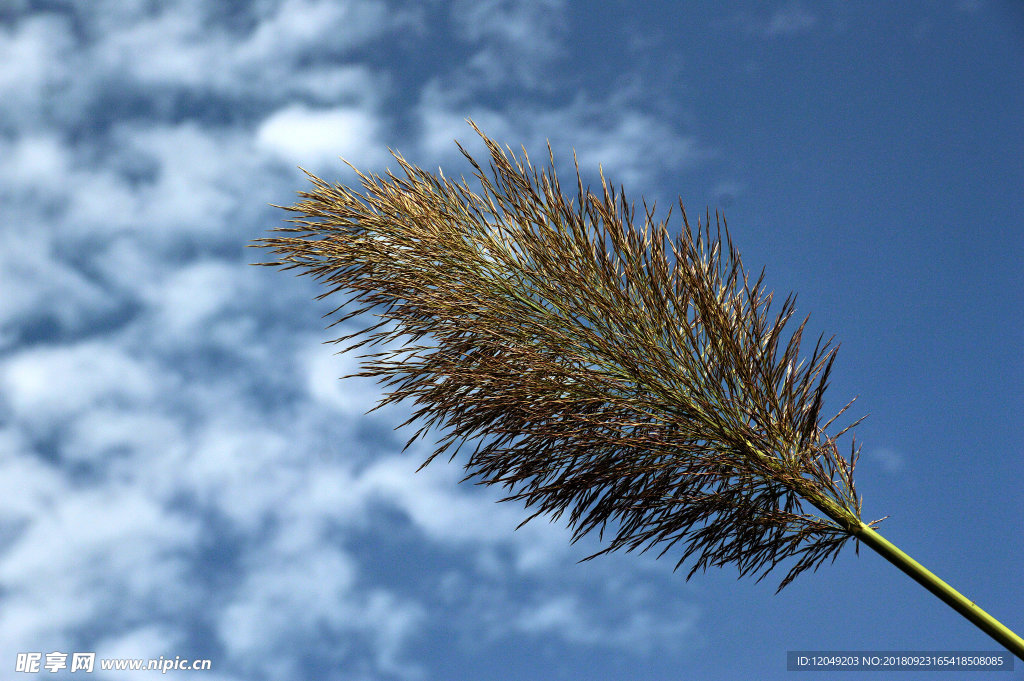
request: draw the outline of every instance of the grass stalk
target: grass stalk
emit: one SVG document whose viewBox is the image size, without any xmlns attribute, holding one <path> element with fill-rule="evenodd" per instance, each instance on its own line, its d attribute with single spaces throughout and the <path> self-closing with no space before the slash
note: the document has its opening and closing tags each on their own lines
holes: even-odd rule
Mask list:
<svg viewBox="0 0 1024 681">
<path fill-rule="evenodd" d="M 856 532 L 857 538 L 913 579 L 1003 646 L 1019 658 L 1024 660 L 1024 640 L 1011 630 L 944 581 L 935 575 L 872 528 L 862 523 Z"/>
<path fill-rule="evenodd" d="M 880 521 L 864 522 L 853 476 L 859 450 L 852 442 L 848 458 L 841 454 L 836 441 L 859 421 L 830 436 L 827 431 L 851 404 L 821 424 L 823 400 L 837 348 L 820 336 L 809 359 L 798 357 L 806 319 L 784 339 L 784 329 L 794 314 L 795 298 L 789 295 L 772 317 L 773 294 L 748 276 L 723 220 L 690 222 L 680 201 L 682 228 L 674 241 L 668 237 L 669 216 L 657 221 L 645 202 L 641 214 L 601 176 L 601 191 L 584 189 L 577 164 L 575 197 L 562 191 L 549 145 L 549 166 L 543 172 L 486 136 L 470 121 L 490 152 L 489 172 L 461 147 L 483 191 L 426 172 L 394 154 L 405 176 L 358 174 L 362 191 L 309 176 L 313 185 L 289 211 L 300 215 L 255 244 L 279 255 L 270 265 L 313 275 L 329 286 L 320 298 L 346 290 L 352 297 L 331 312 L 349 311 L 332 323 L 378 321 L 332 342 L 358 340 L 341 351 L 396 342 L 399 348 L 363 354 L 361 377 L 377 377 L 389 390 L 375 408 L 410 398 L 419 407 L 406 422 L 425 420 L 406 447 L 433 427 L 446 431 L 424 466 L 440 455 L 474 441 L 464 480 L 501 486 L 533 512 L 523 523 L 541 515 L 555 521 L 567 515 L 573 543 L 594 530 L 607 546 L 584 561 L 611 551 L 683 548 L 675 568 L 691 563 L 687 579 L 710 566 L 736 565 L 742 576 L 759 572 L 758 582 L 783 562 L 795 561 L 777 589 L 836 555 L 850 539 L 865 543 L 1024 660 L 1023 640 L 874 531 Z"/>
</svg>

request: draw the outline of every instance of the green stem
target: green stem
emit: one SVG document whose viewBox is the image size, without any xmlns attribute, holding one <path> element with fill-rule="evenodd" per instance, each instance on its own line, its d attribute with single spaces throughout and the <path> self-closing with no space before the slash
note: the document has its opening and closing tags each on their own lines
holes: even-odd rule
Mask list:
<svg viewBox="0 0 1024 681">
<path fill-rule="evenodd" d="M 868 545 L 883 557 L 920 584 L 1006 648 L 1019 658 L 1024 660 L 1024 640 L 975 604 L 879 534 L 862 521 L 855 533 L 858 539 Z"/>
</svg>

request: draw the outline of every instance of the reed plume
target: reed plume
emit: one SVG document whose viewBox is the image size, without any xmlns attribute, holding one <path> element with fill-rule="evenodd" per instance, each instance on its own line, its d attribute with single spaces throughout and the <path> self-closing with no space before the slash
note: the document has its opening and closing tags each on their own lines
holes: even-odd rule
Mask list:
<svg viewBox="0 0 1024 681">
<path fill-rule="evenodd" d="M 373 409 L 410 398 L 417 407 L 407 422 L 425 419 L 406 447 L 433 427 L 445 431 L 428 461 L 475 441 L 464 479 L 501 487 L 532 511 L 524 523 L 539 515 L 566 519 L 574 541 L 595 530 L 607 546 L 584 561 L 615 549 L 677 551 L 676 568 L 689 562 L 688 579 L 703 568 L 731 564 L 761 580 L 782 562 L 794 561 L 777 589 L 836 555 L 848 541 L 864 542 L 1023 659 L 1024 641 L 879 535 L 863 518 L 853 475 L 859 451 L 852 442 L 848 459 L 836 442 L 854 423 L 832 436 L 826 432 L 850 404 L 822 424 L 823 399 L 837 348 L 820 336 L 808 361 L 798 358 L 806 318 L 788 336 L 783 332 L 796 310 L 792 294 L 770 315 L 774 295 L 763 287 L 764 271 L 753 284 L 720 216 L 691 225 L 680 202 L 682 229 L 674 242 L 667 231 L 671 214 L 659 221 L 644 201 L 642 215 L 601 176 L 601 194 L 584 189 L 577 162 L 575 196 L 567 199 L 556 176 L 549 144 L 550 166 L 538 173 L 527 156 L 505 151 L 470 122 L 490 151 L 489 173 L 459 144 L 483 190 L 420 170 L 392 151 L 405 176 L 357 173 L 365 194 L 306 173 L 314 186 L 289 210 L 302 216 L 256 244 L 278 255 L 270 265 L 314 275 L 329 287 L 319 298 L 345 291 L 353 295 L 329 315 L 349 309 L 334 322 L 378 320 L 333 342 L 355 341 L 342 352 L 399 341 L 399 349 L 362 353 L 362 371 L 351 376 L 375 377 L 390 390 Z"/>
</svg>

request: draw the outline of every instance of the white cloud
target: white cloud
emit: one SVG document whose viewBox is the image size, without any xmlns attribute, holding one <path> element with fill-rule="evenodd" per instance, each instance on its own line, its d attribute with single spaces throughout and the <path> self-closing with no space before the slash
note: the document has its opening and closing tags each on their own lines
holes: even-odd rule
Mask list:
<svg viewBox="0 0 1024 681">
<path fill-rule="evenodd" d="M 352 107 L 339 107 L 316 109 L 301 105 L 291 105 L 275 112 L 263 121 L 256 134 L 257 145 L 285 162 L 309 168 L 324 167 L 342 168 L 341 156 L 358 167 L 373 166 L 385 163 L 388 157 L 380 140 L 380 128 L 377 118 L 360 109 Z"/>
<path fill-rule="evenodd" d="M 149 304 L 154 316 L 153 323 L 161 332 L 159 342 L 178 348 L 213 343 L 229 348 L 243 349 L 245 345 L 244 328 L 239 328 L 239 310 L 250 297 L 254 285 L 250 271 L 240 271 L 239 265 L 211 258 L 190 263 L 169 272 L 163 279 L 145 285 L 142 294 Z"/>
<path fill-rule="evenodd" d="M 489 504 L 454 491 L 460 475 L 460 469 L 441 460 L 417 472 L 416 469 L 425 457 L 411 453 L 407 456 L 384 459 L 367 470 L 361 482 L 377 499 L 401 509 L 418 528 L 433 540 L 448 543 L 466 544 L 476 542 L 492 543 L 508 541 L 513 536 L 512 531 L 521 519 L 519 511 L 506 505 Z"/>
<path fill-rule="evenodd" d="M 94 49 L 94 61 L 108 73 L 130 78 L 141 85 L 187 88 L 239 96 L 283 98 L 293 91 L 292 77 L 309 78 L 298 65 L 299 60 L 319 61 L 352 51 L 377 39 L 384 33 L 406 24 L 413 18 L 409 12 L 390 12 L 383 3 L 372 0 L 357 0 L 341 3 L 324 0 L 287 0 L 277 3 L 262 3 L 239 11 L 252 13 L 252 30 L 242 32 L 210 19 L 210 7 L 201 2 L 171 3 L 155 13 L 107 9 L 123 17 L 117 22 L 106 21 L 102 10 L 82 12 L 85 23 L 95 26 L 98 39 Z"/>
<path fill-rule="evenodd" d="M 57 178 L 66 176 L 70 164 L 67 149 L 57 139 L 55 135 L 35 133 L 16 138 L 11 142 L 0 138 L 0 152 L 5 158 L 4 164 L 0 166 L 0 176 L 8 191 L 30 191 L 43 189 Z"/>
<path fill-rule="evenodd" d="M 188 490 L 202 507 L 214 509 L 229 519 L 238 532 L 255 533 L 264 522 L 275 514 L 275 506 L 296 491 L 304 472 L 293 463 L 297 455 L 291 441 L 283 435 L 213 413 L 193 437 L 194 444 L 179 474 L 189 480 Z"/>
<path fill-rule="evenodd" d="M 182 441 L 184 434 L 179 421 L 167 415 L 155 413 L 149 408 L 129 409 L 98 406 L 87 411 L 69 423 L 67 437 L 62 448 L 63 456 L 71 463 L 87 463 L 93 466 L 109 468 L 118 467 L 118 459 L 127 456 L 131 457 L 121 466 L 128 475 L 132 474 L 140 462 L 132 456 L 145 451 L 159 456 L 168 444 Z"/>
<path fill-rule="evenodd" d="M 327 543 L 323 537 L 295 535 L 289 526 L 262 550 L 251 555 L 245 579 L 234 589 L 230 601 L 218 615 L 217 630 L 229 656 L 243 666 L 246 660 L 271 658 L 270 669 L 281 678 L 298 678 L 301 674 L 297 659 L 287 653 L 297 646 L 314 647 L 317 641 L 325 640 L 340 651 L 341 664 L 350 667 L 359 666 L 362 654 L 357 646 L 338 644 L 355 636 L 369 636 L 374 642 L 374 661 L 381 670 L 411 677 L 418 675 L 419 669 L 401 659 L 407 641 L 416 634 L 425 614 L 419 605 L 399 598 L 385 589 L 362 589 L 358 583 L 358 570 L 348 555 Z"/>
<path fill-rule="evenodd" d="M 338 354 L 338 349 L 333 345 L 316 342 L 311 344 L 301 354 L 305 367 L 307 389 L 311 398 L 330 409 L 351 418 L 361 418 L 381 394 L 380 387 L 374 380 L 367 378 L 350 378 L 343 381 L 339 377 L 358 372 L 360 368 L 360 362 L 357 358 L 358 352 Z"/>
<path fill-rule="evenodd" d="M 609 646 L 636 653 L 648 654 L 652 652 L 677 649 L 689 638 L 693 636 L 697 612 L 692 608 L 686 608 L 670 617 L 649 614 L 658 608 L 649 595 L 643 602 L 619 603 L 617 607 L 598 607 L 574 593 L 556 592 L 518 606 L 513 621 L 513 629 L 538 637 L 556 637 L 570 643 L 592 646 Z"/>
<path fill-rule="evenodd" d="M 248 566 L 245 578 L 234 591 L 233 602 L 224 609 L 219 619 L 219 632 L 230 654 L 237 656 L 252 655 L 270 643 L 279 646 L 292 644 L 315 633 L 318 625 L 336 623 L 338 606 L 345 602 L 354 584 L 356 570 L 348 556 L 338 550 L 312 546 L 300 546 L 286 551 L 269 550 L 252 557 L 254 565 Z M 289 603 L 287 610 L 280 607 L 281 603 Z"/>
<path fill-rule="evenodd" d="M 154 400 L 161 380 L 153 368 L 105 343 L 94 341 L 86 341 L 77 344 L 21 351 L 0 365 L 0 384 L 3 388 L 2 398 L 17 422 L 44 428 L 53 428 L 85 410 L 108 405 L 135 406 Z"/>
<path fill-rule="evenodd" d="M 103 140 L 71 147 L 52 136 L 31 135 L 15 139 L 0 151 L 9 151 L 11 163 L 2 164 L 0 175 L 14 195 L 10 199 L 26 220 L 32 216 L 48 226 L 33 242 L 23 239 L 28 224 L 3 224 L 4 236 L 21 239 L 25 248 L 39 249 L 51 240 L 67 251 L 70 246 L 87 248 L 90 256 L 115 237 L 124 235 L 162 249 L 201 237 L 208 243 L 216 243 L 230 225 L 233 242 L 238 220 L 264 208 L 266 203 L 238 201 L 248 183 L 257 183 L 265 172 L 244 130 L 209 128 L 186 122 L 175 125 L 127 123 L 115 126 Z M 140 178 L 131 176 L 143 168 Z M 107 265 L 98 259 L 99 268 Z"/>
<path fill-rule="evenodd" d="M 39 507 L 0 558 L 0 576 L 7 592 L 0 622 L 0 639 L 5 650 L 32 650 L 43 644 L 66 648 L 70 630 L 104 619 L 114 626 L 167 612 L 181 606 L 188 590 L 183 553 L 194 543 L 198 528 L 195 521 L 166 511 L 137 488 L 106 486 L 101 489 L 74 490 L 66 487 L 51 505 Z"/>
<path fill-rule="evenodd" d="M 95 645 L 96 652 L 105 658 L 148 659 L 156 659 L 162 656 L 173 659 L 174 651 L 184 649 L 183 632 L 175 627 L 155 624 L 132 629 L 124 633 L 105 638 Z"/>
<path fill-rule="evenodd" d="M 343 101 L 367 106 L 388 90 L 390 77 L 359 63 L 339 63 L 339 57 L 379 40 L 385 34 L 396 30 L 413 35 L 422 23 L 422 7 L 392 8 L 376 0 L 354 0 L 345 3 L 311 0 L 260 3 L 230 12 L 252 15 L 244 30 L 216 18 L 209 4 L 194 0 L 181 0 L 171 3 L 95 1 L 68 5 L 63 12 L 31 14 L 0 28 L 0 62 L 10 66 L 0 73 L 0 108 L 7 123 L 34 130 L 49 123 L 78 126 L 93 116 L 120 118 L 140 103 L 131 95 L 145 92 L 147 100 L 159 109 L 173 106 L 173 90 L 187 91 L 191 100 L 214 94 L 234 99 L 240 108 L 246 100 L 285 103 L 298 97 L 326 104 Z"/>
<path fill-rule="evenodd" d="M 459 0 L 451 5 L 450 15 L 462 39 L 474 45 L 476 52 L 457 73 L 455 80 L 460 82 L 475 81 L 475 85 L 492 88 L 507 88 L 514 83 L 542 89 L 550 88 L 551 80 L 544 77 L 544 68 L 565 51 L 564 44 L 560 38 L 567 21 L 567 6 L 564 0 L 536 0 L 532 2 L 520 2 L 513 0 Z"/>
<path fill-rule="evenodd" d="M 416 604 L 400 600 L 386 590 L 376 589 L 370 592 L 353 615 L 353 621 L 368 629 L 374 635 L 377 667 L 385 672 L 411 679 L 419 679 L 425 677 L 425 671 L 420 665 L 406 661 L 402 657 L 407 642 L 415 638 L 427 623 L 425 610 Z"/>
<path fill-rule="evenodd" d="M 257 28 L 239 48 L 239 53 L 245 58 L 262 61 L 287 55 L 314 53 L 318 50 L 328 52 L 347 51 L 371 42 L 390 29 L 396 20 L 384 2 L 358 0 L 342 3 L 325 0 L 286 0 L 278 5 L 271 14 L 262 20 Z"/>
<path fill-rule="evenodd" d="M 512 0 L 482 0 L 478 1 L 458 0 L 451 9 L 451 16 L 466 40 L 483 43 L 490 40 L 499 39 L 524 50 L 528 48 L 550 51 L 559 42 L 555 36 L 567 10 L 565 0 L 543 0 L 525 3 Z"/>
<path fill-rule="evenodd" d="M 118 130 L 116 137 L 136 153 L 150 155 L 156 164 L 155 181 L 151 184 L 143 183 L 136 203 L 138 210 L 132 217 L 138 230 L 158 227 L 210 237 L 210 225 L 221 225 L 237 212 L 241 188 L 248 184 L 247 173 L 254 168 L 249 140 L 243 132 L 229 128 L 219 129 L 200 126 L 191 121 L 173 126 L 127 126 Z M 110 204 L 104 208 L 101 204 L 92 217 L 96 219 L 109 218 Z"/>
<path fill-rule="evenodd" d="M 289 94 L 323 106 L 339 103 L 350 103 L 373 112 L 376 118 L 380 117 L 378 110 L 384 97 L 391 93 L 392 85 L 392 77 L 386 72 L 375 70 L 365 65 L 340 65 L 329 64 L 321 66 L 312 66 L 300 71 L 288 72 L 286 80 L 280 84 Z"/>
<path fill-rule="evenodd" d="M 7 125 L 16 124 L 35 127 L 49 97 L 62 90 L 70 79 L 68 64 L 75 44 L 68 19 L 51 14 L 39 14 L 10 25 L 0 27 L 0 62 L 5 68 L 0 69 L 0 109 L 4 114 Z"/>
<path fill-rule="evenodd" d="M 131 76 L 143 85 L 174 85 L 201 87 L 218 79 L 217 67 L 223 65 L 222 57 L 230 55 L 231 47 L 229 37 L 218 31 L 205 31 L 202 25 L 202 14 L 198 12 L 163 11 L 154 16 L 148 15 L 136 21 L 119 25 L 101 39 L 96 49 L 98 61 L 109 71 Z M 145 59 L 138 59 L 139 54 L 147 54 Z"/>
<path fill-rule="evenodd" d="M 5 532 L 14 527 L 18 527 L 27 522 L 42 509 L 54 507 L 66 490 L 63 476 L 57 468 L 33 456 L 31 442 L 21 428 L 10 426 L 0 430 L 0 468 L 4 472 L 0 477 L 0 507 L 2 511 L 0 522 Z"/>
<path fill-rule="evenodd" d="M 36 324 L 52 319 L 61 329 L 72 332 L 80 331 L 96 318 L 101 318 L 113 310 L 117 303 L 103 287 L 53 253 L 52 235 L 42 233 L 34 240 L 25 239 L 22 230 L 32 229 L 29 224 L 15 224 L 8 230 L 0 230 L 0 288 L 4 293 L 0 308 L 0 347 L 13 344 Z"/>
</svg>

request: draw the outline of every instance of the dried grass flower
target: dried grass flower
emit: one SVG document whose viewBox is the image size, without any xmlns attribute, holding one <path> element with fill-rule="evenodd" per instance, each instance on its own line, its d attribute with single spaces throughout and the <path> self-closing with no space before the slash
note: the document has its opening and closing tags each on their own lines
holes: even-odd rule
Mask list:
<svg viewBox="0 0 1024 681">
<path fill-rule="evenodd" d="M 854 423 L 832 436 L 826 432 L 850 404 L 822 423 L 823 399 L 837 348 L 819 338 L 808 360 L 799 357 L 806 318 L 787 335 L 796 300 L 789 295 L 772 315 L 773 294 L 764 290 L 762 273 L 752 282 L 720 216 L 691 225 L 680 202 L 682 227 L 675 241 L 669 235 L 670 214 L 660 221 L 644 201 L 642 215 L 601 176 L 600 195 L 584 188 L 577 163 L 575 195 L 568 199 L 558 181 L 549 144 L 550 166 L 538 172 L 524 151 L 521 159 L 486 136 L 470 121 L 490 152 L 489 174 L 459 145 L 476 172 L 482 192 L 418 168 L 393 151 L 405 177 L 358 174 L 364 193 L 308 174 L 314 188 L 287 210 L 302 216 L 256 244 L 278 255 L 270 265 L 314 275 L 333 293 L 351 293 L 337 322 L 378 320 L 333 342 L 356 341 L 343 350 L 399 342 L 399 349 L 364 353 L 361 376 L 374 377 L 391 389 L 375 408 L 410 398 L 417 407 L 406 423 L 424 419 L 405 447 L 434 427 L 445 431 L 429 460 L 473 442 L 465 479 L 503 487 L 536 516 L 567 520 L 575 541 L 594 530 L 608 544 L 597 555 L 619 549 L 676 553 L 676 567 L 689 563 L 688 579 L 701 569 L 730 564 L 761 579 L 783 562 L 793 562 L 777 589 L 836 555 L 850 539 L 864 542 L 1024 659 L 1024 641 L 883 538 L 863 519 L 853 477 L 858 451 L 853 443 L 847 459 L 836 442 Z"/>
</svg>

